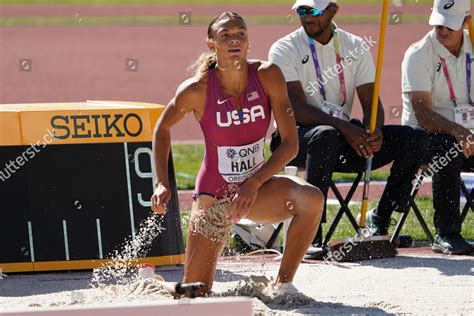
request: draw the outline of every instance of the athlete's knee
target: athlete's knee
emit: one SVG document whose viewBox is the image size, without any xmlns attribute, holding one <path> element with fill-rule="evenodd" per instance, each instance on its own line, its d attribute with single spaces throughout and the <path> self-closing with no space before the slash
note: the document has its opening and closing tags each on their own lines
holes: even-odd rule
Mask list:
<svg viewBox="0 0 474 316">
<path fill-rule="evenodd" d="M 297 199 L 302 202 L 299 209 L 300 215 L 307 216 L 313 218 L 319 218 L 322 212 L 324 205 L 324 196 L 319 188 L 311 185 L 304 185 L 301 190 L 301 194 Z"/>
</svg>

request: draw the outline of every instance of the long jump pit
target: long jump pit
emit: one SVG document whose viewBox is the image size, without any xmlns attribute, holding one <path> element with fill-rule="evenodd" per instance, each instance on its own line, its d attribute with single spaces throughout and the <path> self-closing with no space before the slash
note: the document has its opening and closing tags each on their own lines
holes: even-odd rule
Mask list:
<svg viewBox="0 0 474 316">
<path fill-rule="evenodd" d="M 274 295 L 268 290 L 273 278 L 277 275 L 279 264 L 273 255 L 266 255 L 246 257 L 222 257 L 219 261 L 212 295 L 206 298 L 186 299 L 175 299 L 148 280 L 96 286 L 90 286 L 95 274 L 90 271 L 84 271 L 4 275 L 0 281 L 0 312 L 9 315 L 191 315 L 291 315 L 314 314 L 425 314 L 470 314 L 474 308 L 474 256 L 448 256 L 433 254 L 429 248 L 400 249 L 396 258 L 374 260 L 352 263 L 332 263 L 321 261 L 301 264 L 293 281 L 300 293 Z M 168 281 L 181 281 L 183 274 L 183 266 L 158 267 L 156 272 Z"/>
</svg>

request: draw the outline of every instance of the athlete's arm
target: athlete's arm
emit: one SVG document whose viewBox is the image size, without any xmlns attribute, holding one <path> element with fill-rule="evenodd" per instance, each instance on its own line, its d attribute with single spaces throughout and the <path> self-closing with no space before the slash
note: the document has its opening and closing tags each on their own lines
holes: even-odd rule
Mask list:
<svg viewBox="0 0 474 316">
<path fill-rule="evenodd" d="M 415 115 L 419 123 L 423 128 L 432 133 L 447 134 L 455 137 L 462 147 L 464 155 L 467 159 L 474 154 L 474 146 L 469 146 L 470 142 L 474 140 L 470 131 L 462 126 L 445 118 L 432 110 L 432 97 L 430 92 L 418 91 L 414 91 L 409 93 L 410 98 Z"/>
<path fill-rule="evenodd" d="M 170 136 L 171 127 L 177 123 L 187 114 L 194 111 L 201 112 L 195 105 L 200 104 L 199 85 L 194 78 L 182 83 L 178 89 L 174 98 L 168 104 L 156 124 L 154 128 L 152 145 L 153 149 L 154 162 L 156 181 L 156 189 L 151 199 L 152 206 L 152 210 L 160 214 L 165 213 L 167 204 L 171 198 L 170 186 L 168 179 L 168 159 L 171 145 Z"/>
<path fill-rule="evenodd" d="M 281 139 L 281 143 L 278 148 L 274 151 L 269 159 L 259 171 L 253 175 L 258 179 L 259 183 L 263 183 L 282 170 L 283 167 L 295 157 L 298 151 L 298 139 L 296 131 L 296 125 L 294 111 L 289 100 L 284 77 L 279 67 L 273 64 L 267 62 L 260 65 L 260 76 L 263 87 L 268 96 L 273 115 L 278 127 L 279 132 Z"/>
</svg>

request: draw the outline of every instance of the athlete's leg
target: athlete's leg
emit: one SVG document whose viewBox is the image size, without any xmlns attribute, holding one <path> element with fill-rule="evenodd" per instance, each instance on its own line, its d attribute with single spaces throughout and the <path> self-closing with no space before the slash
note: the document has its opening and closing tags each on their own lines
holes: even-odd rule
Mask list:
<svg viewBox="0 0 474 316">
<path fill-rule="evenodd" d="M 190 223 L 188 233 L 188 239 L 186 249 L 185 260 L 184 283 L 198 282 L 202 282 L 207 285 L 207 289 L 199 291 L 198 295 L 202 295 L 209 294 L 212 288 L 217 261 L 221 251 L 229 235 L 228 231 L 225 233 L 211 234 L 211 232 L 202 232 L 210 227 L 202 224 L 202 219 L 208 217 L 202 214 L 207 210 L 217 212 L 216 210 L 209 210 L 210 207 L 215 206 L 216 199 L 207 195 L 200 195 L 193 204 Z M 225 223 L 218 223 L 223 224 L 221 232 L 226 231 L 224 227 Z M 222 235 L 220 239 L 218 235 Z"/>
<path fill-rule="evenodd" d="M 283 283 L 292 281 L 298 267 L 315 234 L 320 222 L 324 204 L 324 198 L 320 190 L 300 178 L 291 176 L 275 176 L 263 184 L 258 192 L 257 198 L 248 216 L 249 219 L 260 223 L 277 223 L 293 217 L 288 230 L 285 249 L 280 268 L 276 281 Z"/>
</svg>

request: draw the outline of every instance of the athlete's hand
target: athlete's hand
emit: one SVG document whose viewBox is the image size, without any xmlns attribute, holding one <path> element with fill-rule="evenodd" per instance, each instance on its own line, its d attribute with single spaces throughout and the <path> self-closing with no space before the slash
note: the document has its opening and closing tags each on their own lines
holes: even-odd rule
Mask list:
<svg viewBox="0 0 474 316">
<path fill-rule="evenodd" d="M 241 218 L 248 215 L 256 199 L 258 190 L 260 186 L 256 182 L 249 178 L 240 188 L 233 198 L 233 200 L 228 209 L 228 216 L 232 221 L 234 223 L 238 222 Z"/>
<path fill-rule="evenodd" d="M 358 155 L 367 159 L 368 157 L 373 155 L 373 150 L 371 146 L 367 140 L 368 136 L 365 130 L 362 128 L 348 122 L 344 127 L 340 129 L 341 134 L 345 137 L 346 140 L 351 146 Z"/>
<path fill-rule="evenodd" d="M 166 207 L 171 197 L 171 192 L 167 186 L 161 183 L 159 183 L 154 193 L 151 198 L 151 208 L 155 213 L 162 214 L 166 213 Z"/>
</svg>

